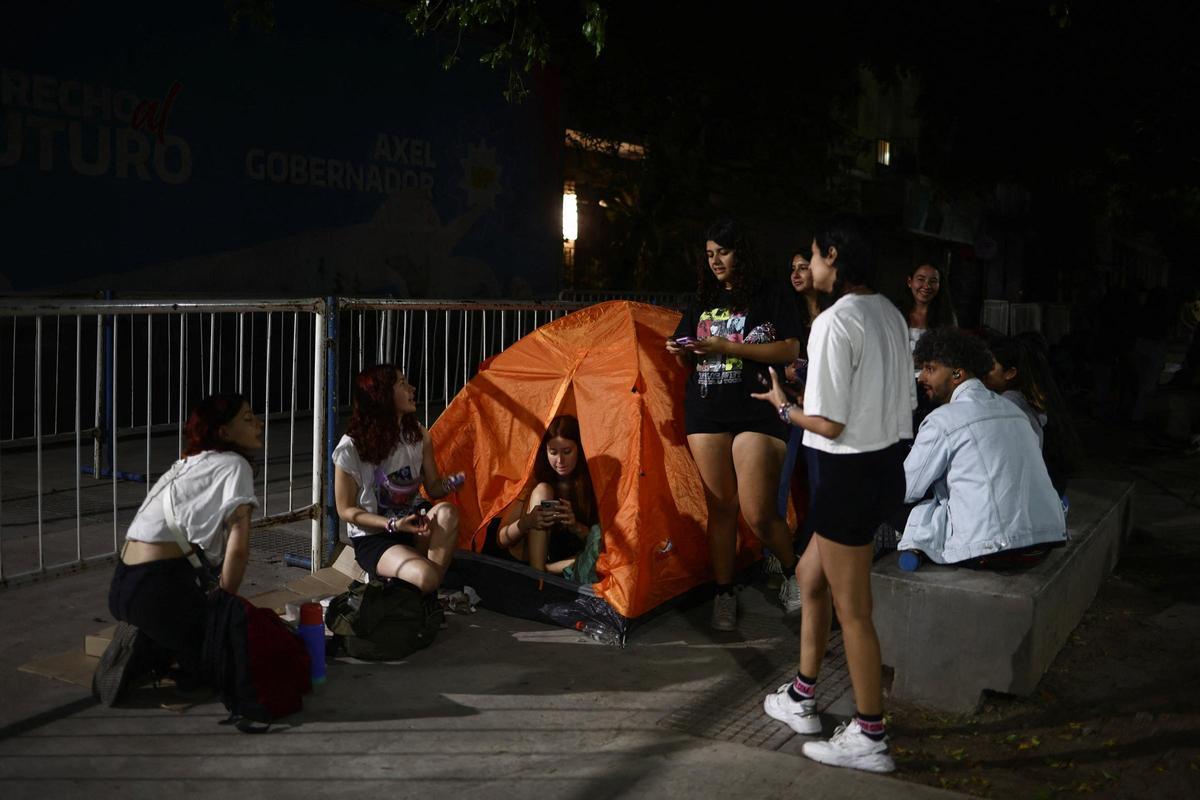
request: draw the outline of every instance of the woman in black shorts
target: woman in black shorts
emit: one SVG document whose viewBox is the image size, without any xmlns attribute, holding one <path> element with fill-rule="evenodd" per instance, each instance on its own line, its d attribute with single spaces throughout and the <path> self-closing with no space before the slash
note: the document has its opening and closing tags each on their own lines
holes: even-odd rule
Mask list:
<svg viewBox="0 0 1200 800">
<path fill-rule="evenodd" d="M 418 492 L 423 487 L 427 495 L 437 501 L 461 486 L 463 473 L 443 477 L 438 471 L 430 438 L 416 417 L 415 389 L 394 365 L 385 364 L 367 368 L 355 378 L 352 416 L 346 432 L 333 452 L 335 501 L 340 518 L 345 521 L 358 565 L 373 578 L 397 578 L 416 586 L 423 594 L 435 593 L 449 566 L 457 540 L 458 510 L 450 503 L 429 504 Z"/>
<path fill-rule="evenodd" d="M 699 269 L 697 294 L 665 348 L 687 368 L 694 368 L 688 379 L 685 398 L 685 421 L 689 447 L 704 483 L 708 516 L 707 527 L 716 588 L 711 626 L 719 631 L 736 629 L 737 603 L 733 588 L 739 508 L 752 530 L 778 556 L 787 577 L 779 595 L 787 611 L 800 609 L 790 531 L 775 507 L 779 478 L 789 430 L 773 410 L 753 401 L 750 395 L 765 379 L 766 365 L 792 362 L 799 353 L 800 322 L 794 301 L 783 281 L 765 281 L 744 233 L 729 219 L 711 225 L 706 237 L 706 259 Z"/>
<path fill-rule="evenodd" d="M 855 719 L 840 727 L 829 741 L 807 742 L 803 753 L 823 763 L 880 772 L 893 771 L 882 719 L 880 647 L 873 624 L 870 576 L 875 529 L 902 504 L 905 488 L 902 439 L 912 438 L 912 411 L 916 403 L 907 327 L 897 307 L 874 291 L 875 253 L 863 224 L 852 216 L 834 217 L 817 228 L 810 267 L 815 288 L 841 296 L 814 321 L 808 342 L 808 374 L 800 406 L 787 400 L 772 370 L 772 390 L 754 395 L 775 409 L 782 420 L 804 429 L 804 445 L 809 448 L 811 500 L 808 523 L 814 535 L 797 568 L 803 600 L 800 664 L 796 679 L 764 699 L 764 711 L 803 735 L 821 732 L 813 690 L 831 630 L 833 608 L 837 608 L 856 705 Z"/>
</svg>

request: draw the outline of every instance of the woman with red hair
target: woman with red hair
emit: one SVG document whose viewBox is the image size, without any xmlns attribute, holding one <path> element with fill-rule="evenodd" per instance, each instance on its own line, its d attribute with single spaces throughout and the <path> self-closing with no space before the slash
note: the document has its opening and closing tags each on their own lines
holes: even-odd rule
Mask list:
<svg viewBox="0 0 1200 800">
<path fill-rule="evenodd" d="M 373 578 L 397 578 L 416 586 L 423 594 L 435 593 L 449 566 L 457 539 L 458 510 L 448 502 L 431 505 L 418 493 L 421 488 L 435 501 L 458 489 L 464 477 L 461 472 L 445 478 L 439 473 L 426 429 L 416 420 L 415 389 L 394 365 L 384 364 L 365 369 L 354 381 L 352 419 L 333 453 L 335 500 L 340 518 L 345 521 L 358 565 Z"/>
<path fill-rule="evenodd" d="M 220 587 L 231 594 L 238 592 L 249 557 L 250 510 L 258 506 L 249 459 L 262 445 L 263 425 L 241 394 L 218 394 L 205 398 L 193 409 L 185 427 L 187 443 L 181 458 L 152 487 L 130 525 L 110 587 L 109 610 L 121 624 L 97 669 L 92 690 L 105 704 L 112 705 L 123 693 L 130 680 L 153 669 L 161 670 L 177 659 L 176 683 L 188 689 L 206 680 L 200 661 L 205 629 L 205 589 L 188 557 L 193 554 L 203 562 L 218 568 Z M 187 553 L 180 543 L 180 535 L 188 543 Z"/>
</svg>

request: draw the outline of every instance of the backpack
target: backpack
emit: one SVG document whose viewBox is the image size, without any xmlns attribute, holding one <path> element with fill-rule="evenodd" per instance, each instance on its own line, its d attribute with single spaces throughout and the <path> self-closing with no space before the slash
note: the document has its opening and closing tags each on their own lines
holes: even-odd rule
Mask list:
<svg viewBox="0 0 1200 800">
<path fill-rule="evenodd" d="M 442 624 L 443 614 L 432 597 L 426 597 L 413 585 L 400 580 L 366 582 L 354 581 L 348 590 L 331 599 L 326 617 L 328 626 L 347 655 L 364 660 L 399 660 L 431 644 Z"/>
<path fill-rule="evenodd" d="M 256 607 L 240 596 L 217 590 L 210 593 L 203 653 L 204 662 L 212 672 L 211 679 L 231 717 L 224 722 L 235 723 L 242 732 L 264 732 L 274 720 L 301 710 L 303 695 L 311 691 L 310 657 L 302 641 L 271 609 Z"/>
</svg>

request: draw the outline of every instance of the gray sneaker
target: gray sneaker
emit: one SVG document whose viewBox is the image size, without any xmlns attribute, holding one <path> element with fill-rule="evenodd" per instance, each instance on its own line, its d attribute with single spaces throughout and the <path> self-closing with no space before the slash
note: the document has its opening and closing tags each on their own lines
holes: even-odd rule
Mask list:
<svg viewBox="0 0 1200 800">
<path fill-rule="evenodd" d="M 737 627 L 737 611 L 738 605 L 736 595 L 731 593 L 728 594 L 717 594 L 714 598 L 713 607 L 710 625 L 714 630 L 723 631 L 734 631 Z"/>
<path fill-rule="evenodd" d="M 132 625 L 122 622 L 117 625 L 111 641 L 101 657 L 93 675 L 92 688 L 93 696 L 106 706 L 112 706 L 123 696 L 132 679 L 139 677 L 144 668 L 144 642 L 138 629 Z"/>
<path fill-rule="evenodd" d="M 786 614 L 793 614 L 799 612 L 803 606 L 798 583 L 794 573 L 785 578 L 781 584 L 778 597 L 781 604 Z"/>
</svg>

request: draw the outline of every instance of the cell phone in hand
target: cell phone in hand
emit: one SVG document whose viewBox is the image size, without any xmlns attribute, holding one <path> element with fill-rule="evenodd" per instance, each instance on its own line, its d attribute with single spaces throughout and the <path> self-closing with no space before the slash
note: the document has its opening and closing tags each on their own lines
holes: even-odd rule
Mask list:
<svg viewBox="0 0 1200 800">
<path fill-rule="evenodd" d="M 681 347 L 689 347 L 697 343 L 698 340 L 689 336 L 675 338 L 675 343 Z"/>
<path fill-rule="evenodd" d="M 556 500 L 544 500 L 540 502 L 540 506 L 543 510 L 552 511 L 557 510 L 558 504 Z"/>
</svg>

